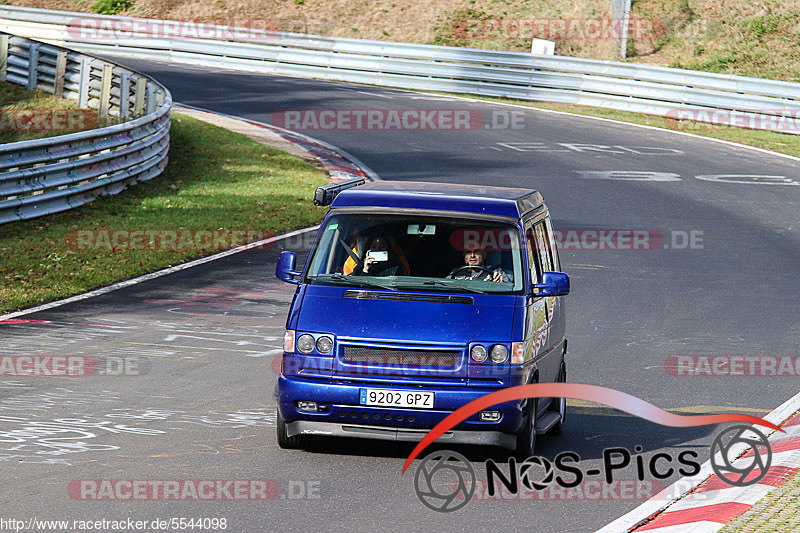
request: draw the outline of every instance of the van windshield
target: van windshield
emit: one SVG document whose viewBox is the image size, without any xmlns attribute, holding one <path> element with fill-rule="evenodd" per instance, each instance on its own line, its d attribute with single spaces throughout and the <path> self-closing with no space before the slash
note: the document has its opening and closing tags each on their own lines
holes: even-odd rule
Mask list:
<svg viewBox="0 0 800 533">
<path fill-rule="evenodd" d="M 519 293 L 524 283 L 519 230 L 515 225 L 460 217 L 348 213 L 330 215 L 323 227 L 306 276 L 306 283 L 383 288 L 391 290 L 413 290 L 447 292 L 499 293 Z"/>
</svg>

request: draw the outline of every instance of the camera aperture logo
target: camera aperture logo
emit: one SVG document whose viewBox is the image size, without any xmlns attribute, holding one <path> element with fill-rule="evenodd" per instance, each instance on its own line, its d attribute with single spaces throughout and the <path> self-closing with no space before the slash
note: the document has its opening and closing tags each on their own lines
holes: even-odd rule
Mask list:
<svg viewBox="0 0 800 533">
<path fill-rule="evenodd" d="M 745 425 L 736 425 L 725 429 L 716 436 L 712 444 L 710 461 L 712 468 L 718 477 L 730 485 L 742 487 L 754 484 L 761 480 L 768 472 L 772 459 L 772 451 L 767 437 L 755 428 Z M 739 458 L 739 464 L 735 465 L 740 449 L 737 449 L 737 444 L 744 444 L 753 452 Z M 718 463 L 718 454 L 721 459 Z"/>
<path fill-rule="evenodd" d="M 476 479 L 475 472 L 471 464 L 463 455 L 450 451 L 440 451 L 429 454 L 418 467 L 415 476 L 415 492 L 422 503 L 432 510 L 442 512 L 452 512 L 464 507 L 471 499 L 476 489 Z"/>
</svg>

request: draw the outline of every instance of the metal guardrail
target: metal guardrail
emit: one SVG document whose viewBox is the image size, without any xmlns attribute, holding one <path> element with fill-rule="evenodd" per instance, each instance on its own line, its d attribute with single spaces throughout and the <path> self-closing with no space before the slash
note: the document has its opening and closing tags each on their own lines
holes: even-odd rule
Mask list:
<svg viewBox="0 0 800 533">
<path fill-rule="evenodd" d="M 91 201 L 99 196 L 114 194 L 135 183 L 153 178 L 162 172 L 168 159 L 171 96 L 165 87 L 141 74 L 91 56 L 14 35 L 0 34 L 0 79 L 23 86 L 30 90 L 37 89 L 78 102 L 79 107 L 97 109 L 100 117 L 115 117 L 124 122 L 106 127 L 54 137 L 0 144 L 0 224 L 49 214 L 73 208 Z"/>
<path fill-rule="evenodd" d="M 618 62 L 556 56 L 541 56 L 524 53 L 330 37 L 245 29 L 239 32 L 249 38 L 222 38 L 218 35 L 203 39 L 165 38 L 167 26 L 180 27 L 181 22 L 136 19 L 5 6 L 0 6 L 0 29 L 13 28 L 15 32 L 48 38 L 84 51 L 216 67 L 426 90 L 445 91 L 585 105 L 676 117 L 679 110 L 708 111 L 708 117 L 694 116 L 695 120 L 727 124 L 732 115 L 713 111 L 735 112 L 735 119 L 762 129 L 773 129 L 775 118 L 790 116 L 794 121 L 800 113 L 800 84 L 796 83 Z M 136 23 L 141 28 L 159 27 L 162 31 L 155 37 L 136 37 Z M 230 28 L 214 26 L 216 34 L 233 33 Z M 91 26 L 98 31 L 92 36 Z"/>
</svg>

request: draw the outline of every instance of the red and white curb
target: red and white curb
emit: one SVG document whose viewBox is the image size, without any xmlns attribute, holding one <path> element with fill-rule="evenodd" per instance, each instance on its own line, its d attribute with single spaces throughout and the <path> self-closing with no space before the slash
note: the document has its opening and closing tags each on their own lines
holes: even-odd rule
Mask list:
<svg viewBox="0 0 800 533">
<path fill-rule="evenodd" d="M 248 124 L 273 131 L 288 141 L 300 146 L 318 159 L 329 174 L 332 181 L 342 181 L 353 178 L 368 177 L 374 181 L 381 180 L 374 172 L 367 174 L 367 167 L 350 154 L 319 140 L 285 129 L 255 121 L 245 120 Z"/>
<path fill-rule="evenodd" d="M 727 523 L 748 510 L 770 492 L 792 478 L 800 469 L 800 393 L 763 418 L 780 426 L 786 433 L 774 432 L 768 436 L 773 455 L 772 462 L 767 474 L 759 482 L 745 487 L 731 486 L 715 474 L 708 461 L 702 465 L 701 470 L 697 475 L 677 481 L 631 511 L 600 529 L 598 533 L 640 532 L 663 533 L 691 532 L 696 533 L 710 533 L 718 531 Z M 732 448 L 732 456 L 741 456 L 736 461 L 747 461 L 753 454 L 752 449 L 741 455 L 749 448 L 743 444 L 737 450 Z M 748 477 L 752 479 L 761 472 L 756 468 Z"/>
</svg>

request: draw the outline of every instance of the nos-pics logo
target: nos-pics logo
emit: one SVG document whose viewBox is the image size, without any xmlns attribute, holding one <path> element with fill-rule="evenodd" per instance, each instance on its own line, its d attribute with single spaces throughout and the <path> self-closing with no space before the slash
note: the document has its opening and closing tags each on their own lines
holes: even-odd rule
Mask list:
<svg viewBox="0 0 800 533">
<path fill-rule="evenodd" d="M 466 506 L 475 494 L 477 483 L 475 468 L 463 455 L 449 450 L 431 452 L 418 465 L 414 480 L 417 497 L 426 507 L 439 512 L 453 512 Z M 724 429 L 715 437 L 711 447 L 709 461 L 714 472 L 722 480 L 732 486 L 747 486 L 757 483 L 765 476 L 772 462 L 772 452 L 767 436 L 749 425 L 736 425 Z M 519 478 L 525 490 L 543 490 L 556 480 L 561 484 L 560 478 L 554 475 L 553 465 L 547 458 L 532 457 L 518 464 L 513 459 L 509 460 L 510 477 Z M 489 494 L 493 494 L 498 490 L 495 486 L 499 471 L 494 461 L 486 461 L 486 468 Z M 516 482 L 512 486 L 500 475 L 501 482 L 508 491 L 515 493 L 521 489 Z M 691 474 L 699 471 L 699 464 L 687 460 L 684 465 L 697 467 Z M 540 476 L 532 475 L 535 470 L 545 472 Z M 574 466 L 567 470 L 574 476 L 576 471 Z M 565 453 L 577 457 L 573 451 Z M 606 472 L 607 481 L 611 472 Z M 621 448 L 614 448 L 616 454 Z M 590 470 L 587 475 L 596 473 Z"/>
</svg>

